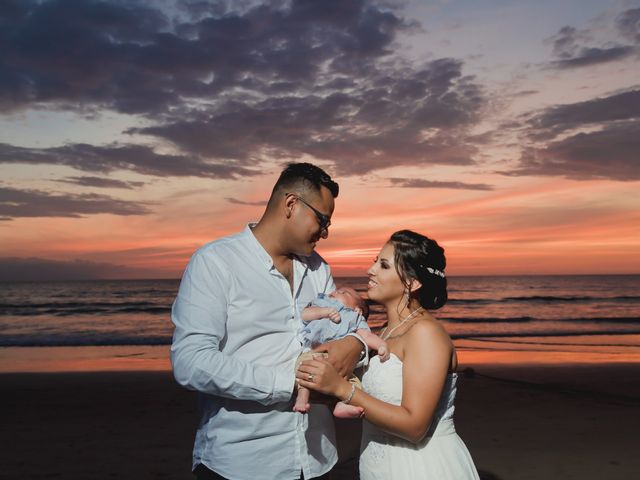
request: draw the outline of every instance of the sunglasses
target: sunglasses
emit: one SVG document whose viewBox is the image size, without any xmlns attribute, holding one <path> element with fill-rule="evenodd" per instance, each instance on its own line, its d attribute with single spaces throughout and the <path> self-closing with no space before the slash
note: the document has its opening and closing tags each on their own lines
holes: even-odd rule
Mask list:
<svg viewBox="0 0 640 480">
<path fill-rule="evenodd" d="M 289 193 L 284 194 L 289 196 L 289 194 L 294 195 L 295 198 L 299 200 L 310 209 L 312 210 L 316 217 L 321 230 L 322 231 L 327 230 L 331 224 L 331 221 L 329 216 L 322 213 L 315 208 L 306 201 L 300 196 L 295 194 Z"/>
</svg>

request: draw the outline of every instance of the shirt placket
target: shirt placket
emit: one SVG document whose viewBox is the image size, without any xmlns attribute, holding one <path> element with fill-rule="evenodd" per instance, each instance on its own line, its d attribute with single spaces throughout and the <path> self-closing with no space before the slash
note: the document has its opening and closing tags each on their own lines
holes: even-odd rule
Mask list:
<svg viewBox="0 0 640 480">
<path fill-rule="evenodd" d="M 271 263 L 270 266 L 270 274 L 278 278 L 284 294 L 290 303 L 290 325 L 298 339 L 299 321 L 299 315 L 297 307 L 297 301 L 302 285 L 302 279 L 306 271 L 302 272 L 296 271 L 299 264 L 293 259 L 292 273 L 293 271 L 293 292 L 285 276 Z M 294 416 L 296 420 L 295 433 L 295 448 L 296 456 L 298 460 L 295 464 L 294 468 L 303 471 L 305 478 L 309 478 L 311 474 L 311 470 L 308 457 L 305 433 L 308 426 L 308 416 L 304 414 L 298 414 Z M 300 282 L 295 281 L 300 278 Z"/>
<path fill-rule="evenodd" d="M 307 272 L 307 266 L 294 259 L 292 271 L 293 273 L 293 289 L 291 297 L 292 305 L 291 304 L 292 312 L 292 328 L 295 329 L 296 337 L 300 339 L 299 331 L 301 326 L 300 313 L 298 307 L 298 299 L 301 293 L 303 280 Z M 297 414 L 296 438 L 296 444 L 299 455 L 302 472 L 305 478 L 309 478 L 313 475 L 309 461 L 308 448 L 306 440 L 305 433 L 308 427 L 308 414 Z"/>
</svg>

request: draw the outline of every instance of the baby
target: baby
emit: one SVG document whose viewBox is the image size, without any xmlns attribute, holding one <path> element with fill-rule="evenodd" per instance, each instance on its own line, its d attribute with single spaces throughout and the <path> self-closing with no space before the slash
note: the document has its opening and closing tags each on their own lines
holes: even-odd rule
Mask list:
<svg viewBox="0 0 640 480">
<path fill-rule="evenodd" d="M 341 338 L 350 333 L 355 332 L 361 337 L 370 349 L 377 351 L 381 361 L 385 361 L 391 356 L 386 342 L 370 331 L 366 321 L 368 314 L 368 306 L 362 297 L 352 288 L 342 287 L 328 294 L 319 294 L 315 301 L 302 311 L 301 316 L 303 323 L 302 331 L 304 352 L 300 356 L 296 363 L 296 370 L 302 361 L 308 360 L 316 356 L 327 356 L 321 353 L 312 353 L 310 350 L 317 345 Z M 358 418 L 362 413 L 362 408 L 338 402 L 333 410 L 334 416 L 344 418 Z M 305 413 L 309 410 L 309 390 L 303 387 L 299 387 L 295 404 L 293 410 L 298 412 Z M 360 380 L 354 376 L 349 380 L 359 388 Z"/>
</svg>

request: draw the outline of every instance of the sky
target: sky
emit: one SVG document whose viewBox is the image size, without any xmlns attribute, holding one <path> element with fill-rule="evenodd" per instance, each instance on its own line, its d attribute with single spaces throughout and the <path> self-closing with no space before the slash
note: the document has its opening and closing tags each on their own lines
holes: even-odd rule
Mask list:
<svg viewBox="0 0 640 480">
<path fill-rule="evenodd" d="M 317 248 L 337 275 L 362 275 L 391 233 L 408 227 L 436 239 L 446 250 L 448 275 L 591 274 L 640 273 L 640 1 L 577 0 L 297 1 L 177 1 L 6 0 L 0 8 L 0 280 L 63 280 L 71 278 L 179 278 L 192 252 L 209 241 L 241 230 L 247 222 L 259 220 L 276 177 L 287 162 L 308 161 L 323 167 L 341 184 L 329 236 Z"/>
</svg>

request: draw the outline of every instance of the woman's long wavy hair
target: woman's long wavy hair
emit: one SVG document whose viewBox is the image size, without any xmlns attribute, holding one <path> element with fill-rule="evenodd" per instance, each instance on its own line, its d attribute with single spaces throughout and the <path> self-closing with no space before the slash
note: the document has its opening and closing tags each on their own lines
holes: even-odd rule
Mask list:
<svg viewBox="0 0 640 480">
<path fill-rule="evenodd" d="M 389 241 L 394 247 L 394 261 L 396 270 L 406 289 L 407 294 L 414 296 L 422 307 L 428 310 L 440 309 L 448 300 L 447 287 L 447 279 L 436 272 L 444 274 L 446 263 L 444 250 L 436 241 L 418 233 L 408 230 L 401 230 L 392 234 Z M 410 286 L 413 279 L 418 280 L 422 285 L 416 292 L 411 292 Z"/>
</svg>

